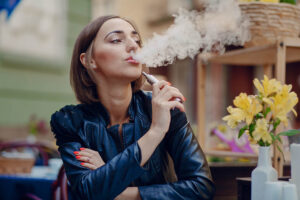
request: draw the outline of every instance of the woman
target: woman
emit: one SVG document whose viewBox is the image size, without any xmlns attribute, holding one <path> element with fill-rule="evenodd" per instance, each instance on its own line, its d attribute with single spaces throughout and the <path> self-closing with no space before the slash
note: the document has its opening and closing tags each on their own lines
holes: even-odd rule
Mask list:
<svg viewBox="0 0 300 200">
<path fill-rule="evenodd" d="M 214 187 L 205 157 L 187 121 L 183 104 L 172 99 L 176 97 L 184 99 L 183 95 L 166 81 L 160 81 L 153 85 L 153 93 L 141 91 L 140 88 L 143 83 L 141 73 L 145 69 L 131 57 L 131 53 L 139 50 L 141 45 L 140 37 L 133 25 L 129 21 L 117 16 L 104 16 L 95 20 L 85 27 L 78 37 L 74 48 L 70 71 L 71 83 L 80 104 L 67 106 L 52 115 L 51 122 L 52 130 L 55 134 L 61 155 L 72 190 L 82 199 L 157 199 L 161 200 L 170 199 L 212 199 L 214 191 Z"/>
</svg>

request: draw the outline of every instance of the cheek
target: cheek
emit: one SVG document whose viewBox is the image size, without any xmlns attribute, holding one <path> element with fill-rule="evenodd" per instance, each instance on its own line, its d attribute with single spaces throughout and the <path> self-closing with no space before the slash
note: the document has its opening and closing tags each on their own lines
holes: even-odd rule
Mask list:
<svg viewBox="0 0 300 200">
<path fill-rule="evenodd" d="M 94 57 L 98 65 L 99 63 L 100 67 L 102 64 L 108 65 L 106 64 L 112 63 L 118 61 L 119 57 L 120 59 L 120 54 L 118 52 L 110 50 L 103 50 L 101 51 L 95 51 L 94 53 Z"/>
</svg>

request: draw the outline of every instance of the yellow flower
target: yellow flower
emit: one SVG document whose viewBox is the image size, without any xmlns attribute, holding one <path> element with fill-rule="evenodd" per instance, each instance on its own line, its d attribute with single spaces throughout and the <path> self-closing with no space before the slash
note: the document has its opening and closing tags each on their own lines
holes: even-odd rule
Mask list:
<svg viewBox="0 0 300 200">
<path fill-rule="evenodd" d="M 281 90 L 282 86 L 280 82 L 275 79 L 271 79 L 270 81 L 266 75 L 264 76 L 264 80 L 260 81 L 263 83 L 261 84 L 258 79 L 254 79 L 253 83 L 259 92 L 260 93 L 261 93 L 263 97 L 267 97 L 272 94 L 274 94 L 279 91 Z"/>
<path fill-rule="evenodd" d="M 296 111 L 292 108 L 298 103 L 298 98 L 295 92 L 290 92 L 292 88 L 292 86 L 290 85 L 284 85 L 281 91 L 277 93 L 274 97 L 268 98 L 264 98 L 263 101 L 267 103 L 270 106 L 272 113 L 274 119 L 277 118 L 283 122 L 286 127 L 288 124 L 287 114 L 291 111 L 296 115 L 297 115 Z"/>
<path fill-rule="evenodd" d="M 241 109 L 243 111 L 244 115 L 244 119 L 248 125 L 252 122 L 254 116 L 261 111 L 262 111 L 263 108 L 259 101 L 254 97 L 256 96 L 247 96 L 247 94 L 245 93 L 241 93 L 240 95 L 235 98 L 233 102 L 236 107 Z"/>
<path fill-rule="evenodd" d="M 223 120 L 227 121 L 227 124 L 232 128 L 236 128 L 236 127 L 240 121 L 241 122 L 245 117 L 244 118 L 244 113 L 241 109 L 237 108 L 233 108 L 232 106 L 229 106 L 227 109 L 230 114 L 231 115 L 228 115 L 224 117 L 223 116 Z"/>
<path fill-rule="evenodd" d="M 271 144 L 272 142 L 272 137 L 271 137 L 269 132 L 268 131 L 268 125 L 267 121 L 263 118 L 262 119 L 258 119 L 256 122 L 256 126 L 254 131 L 252 132 L 253 138 L 254 140 L 258 142 L 261 138 L 264 143 L 268 143 Z"/>
<path fill-rule="evenodd" d="M 255 97 L 256 96 L 249 96 L 248 97 L 246 93 L 241 93 L 240 95 L 235 98 L 233 103 L 237 107 L 235 108 L 229 106 L 227 109 L 230 114 L 222 118 L 224 119 L 231 128 L 235 128 L 239 122 L 244 121 L 249 125 L 252 121 L 254 116 L 261 111 L 262 111 L 262 106 L 259 102 Z"/>
</svg>

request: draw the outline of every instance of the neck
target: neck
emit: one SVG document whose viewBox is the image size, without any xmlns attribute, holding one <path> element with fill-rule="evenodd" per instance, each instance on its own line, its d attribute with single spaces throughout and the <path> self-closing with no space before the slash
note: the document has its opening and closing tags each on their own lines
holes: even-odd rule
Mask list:
<svg viewBox="0 0 300 200">
<path fill-rule="evenodd" d="M 127 121 L 128 119 L 128 110 L 129 106 L 132 96 L 132 91 L 131 84 L 119 84 L 121 83 L 115 84 L 108 84 L 102 83 L 97 85 L 97 90 L 99 98 L 99 99 L 108 112 L 110 117 L 110 126 L 117 124 L 121 124 Z"/>
</svg>

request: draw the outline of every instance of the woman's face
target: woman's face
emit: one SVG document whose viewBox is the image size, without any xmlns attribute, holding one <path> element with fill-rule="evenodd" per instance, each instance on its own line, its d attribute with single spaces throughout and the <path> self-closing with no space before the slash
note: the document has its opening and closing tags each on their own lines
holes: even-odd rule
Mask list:
<svg viewBox="0 0 300 200">
<path fill-rule="evenodd" d="M 139 36 L 131 24 L 124 20 L 119 18 L 114 18 L 105 22 L 100 29 L 94 41 L 92 59 L 97 68 L 96 69 L 97 76 L 99 75 L 109 79 L 124 80 L 133 81 L 137 79 L 141 76 L 142 67 L 139 63 L 132 59 L 130 52 L 132 51 L 135 52 L 139 50 L 140 40 Z"/>
</svg>

